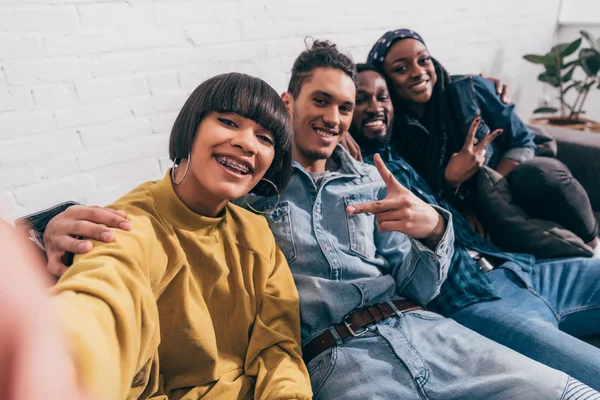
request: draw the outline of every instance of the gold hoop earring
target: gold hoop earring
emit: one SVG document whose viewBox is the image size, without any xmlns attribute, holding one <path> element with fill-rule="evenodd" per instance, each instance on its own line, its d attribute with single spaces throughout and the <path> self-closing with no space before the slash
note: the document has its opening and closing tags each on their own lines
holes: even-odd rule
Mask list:
<svg viewBox="0 0 600 400">
<path fill-rule="evenodd" d="M 185 171 L 181 179 L 180 179 L 178 183 L 175 179 L 175 172 L 176 170 L 179 166 L 181 159 L 180 157 L 178 163 L 178 158 L 174 158 L 173 165 L 171 171 L 171 178 L 172 182 L 174 185 L 178 185 L 182 183 L 182 182 L 186 176 L 191 162 L 191 155 L 189 152 L 188 154 Z"/>
<path fill-rule="evenodd" d="M 258 210 L 251 206 L 248 202 L 248 196 L 247 194 L 244 198 L 246 207 L 256 213 L 261 214 L 267 214 L 274 210 L 280 200 L 280 194 L 279 194 L 277 186 L 271 181 L 265 178 L 261 178 L 261 181 L 265 181 L 270 184 L 275 188 L 276 196 L 277 194 L 277 199 L 274 205 L 274 206 L 267 210 L 261 211 Z"/>
</svg>

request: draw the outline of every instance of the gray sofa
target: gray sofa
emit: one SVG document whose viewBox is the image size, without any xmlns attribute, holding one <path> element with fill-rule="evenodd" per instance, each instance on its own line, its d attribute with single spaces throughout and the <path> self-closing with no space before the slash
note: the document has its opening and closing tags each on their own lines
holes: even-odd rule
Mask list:
<svg viewBox="0 0 600 400">
<path fill-rule="evenodd" d="M 597 220 L 600 220 L 600 133 L 592 133 L 552 127 L 545 127 L 547 133 L 557 140 L 558 148 L 557 158 L 569 167 L 574 176 L 581 183 L 588 193 Z"/>
<path fill-rule="evenodd" d="M 591 133 L 559 128 L 547 127 L 545 131 L 557 140 L 558 148 L 557 158 L 569 167 L 574 176 L 581 183 L 588 193 L 596 218 L 600 223 L 600 133 Z M 583 339 L 600 348 L 600 335 L 586 338 Z"/>
</svg>

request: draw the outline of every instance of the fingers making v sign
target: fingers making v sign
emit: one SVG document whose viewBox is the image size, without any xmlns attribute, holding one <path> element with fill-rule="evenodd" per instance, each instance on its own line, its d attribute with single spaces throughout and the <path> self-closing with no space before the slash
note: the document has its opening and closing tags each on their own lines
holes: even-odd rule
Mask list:
<svg viewBox="0 0 600 400">
<path fill-rule="evenodd" d="M 442 237 L 445 230 L 445 220 L 433 207 L 420 199 L 409 190 L 400 184 L 385 165 L 380 155 L 376 154 L 374 158 L 375 165 L 387 188 L 388 192 L 385 199 L 352 205 L 347 207 L 346 211 L 350 214 L 371 213 L 375 215 L 379 232 L 397 231 L 417 239 L 424 239 L 431 242 L 434 247 Z M 431 247 L 430 243 L 425 244 Z"/>
<path fill-rule="evenodd" d="M 477 129 L 481 122 L 481 117 L 477 117 L 472 123 L 466 137 L 465 143 L 460 151 L 452 155 L 445 170 L 445 179 L 446 183 L 453 187 L 457 188 L 463 183 L 473 176 L 484 163 L 486 154 L 486 147 L 504 131 L 502 129 L 498 129 L 485 136 L 481 141 L 477 142 L 476 135 Z"/>
</svg>

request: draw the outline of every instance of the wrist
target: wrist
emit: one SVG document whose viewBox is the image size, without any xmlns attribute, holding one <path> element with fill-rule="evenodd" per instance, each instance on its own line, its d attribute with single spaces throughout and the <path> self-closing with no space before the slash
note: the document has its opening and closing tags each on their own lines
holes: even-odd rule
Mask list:
<svg viewBox="0 0 600 400">
<path fill-rule="evenodd" d="M 437 222 L 435 226 L 429 235 L 424 239 L 424 243 L 431 248 L 435 248 L 442 238 L 446 230 L 446 221 L 442 215 L 436 211 L 437 217 Z"/>
<path fill-rule="evenodd" d="M 460 187 L 462 183 L 460 180 L 445 176 L 444 178 L 446 185 L 454 189 L 458 190 Z"/>
</svg>

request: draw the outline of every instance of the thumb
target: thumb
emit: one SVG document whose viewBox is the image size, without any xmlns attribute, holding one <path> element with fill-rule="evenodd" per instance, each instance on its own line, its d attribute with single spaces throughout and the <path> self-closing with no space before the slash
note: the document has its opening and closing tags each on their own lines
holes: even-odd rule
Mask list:
<svg viewBox="0 0 600 400">
<path fill-rule="evenodd" d="M 374 155 L 374 163 L 388 190 L 388 194 L 393 192 L 396 193 L 401 193 L 408 190 L 401 185 L 394 176 L 389 170 L 386 166 L 379 154 Z"/>
</svg>

